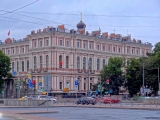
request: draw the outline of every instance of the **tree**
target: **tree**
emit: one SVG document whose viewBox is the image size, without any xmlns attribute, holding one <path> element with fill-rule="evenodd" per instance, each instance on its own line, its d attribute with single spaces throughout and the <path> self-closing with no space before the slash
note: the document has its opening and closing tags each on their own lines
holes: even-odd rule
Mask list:
<svg viewBox="0 0 160 120">
<path fill-rule="evenodd" d="M 103 69 L 102 69 L 100 73 L 101 81 L 104 86 L 104 90 L 103 93 L 105 90 L 109 91 L 107 90 L 111 89 L 113 90 L 113 94 L 119 94 L 119 87 L 121 87 L 123 85 L 124 79 L 122 68 L 124 63 L 123 59 L 119 57 L 112 57 L 114 58 L 110 58 L 108 62 L 108 65 L 105 65 Z M 109 79 L 109 85 L 107 84 L 106 83 L 106 79 Z"/>
<path fill-rule="evenodd" d="M 142 86 L 142 68 L 141 70 L 142 66 L 142 63 L 140 59 L 131 58 L 130 60 L 129 58 L 128 65 L 126 68 L 126 74 L 125 79 L 126 77 L 125 83 L 125 87 L 128 88 L 129 93 L 131 97 L 136 94 L 140 91 L 140 86 Z"/>
<path fill-rule="evenodd" d="M 154 54 L 155 54 L 160 51 L 160 42 L 159 42 L 155 44 L 155 48 L 153 50 Z"/>
<path fill-rule="evenodd" d="M 0 50 L 0 90 L 1 92 L 3 88 L 4 78 L 9 77 L 9 74 L 8 74 L 11 69 L 10 64 L 10 58 L 7 56 Z"/>
</svg>

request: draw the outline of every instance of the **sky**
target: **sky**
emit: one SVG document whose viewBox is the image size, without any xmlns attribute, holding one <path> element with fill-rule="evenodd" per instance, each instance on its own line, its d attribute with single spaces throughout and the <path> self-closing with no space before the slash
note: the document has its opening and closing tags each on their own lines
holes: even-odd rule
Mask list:
<svg viewBox="0 0 160 120">
<path fill-rule="evenodd" d="M 21 39 L 26 37 L 26 35 L 30 34 L 31 30 L 35 30 L 42 29 L 48 26 L 56 27 L 59 25 L 64 24 L 66 29 L 77 29 L 76 26 L 80 19 L 80 13 L 82 13 L 82 20 L 86 25 L 86 30 L 90 32 L 101 29 L 102 33 L 105 32 L 111 33 L 122 34 L 122 36 L 126 36 L 127 34 L 131 34 L 131 37 L 137 39 L 141 40 L 144 42 L 148 42 L 154 44 L 160 41 L 160 0 L 39 0 L 33 4 L 25 6 L 37 0 L 1 0 L 0 9 L 0 40 L 4 41 L 8 36 L 7 34 L 10 29 L 10 38 Z"/>
</svg>

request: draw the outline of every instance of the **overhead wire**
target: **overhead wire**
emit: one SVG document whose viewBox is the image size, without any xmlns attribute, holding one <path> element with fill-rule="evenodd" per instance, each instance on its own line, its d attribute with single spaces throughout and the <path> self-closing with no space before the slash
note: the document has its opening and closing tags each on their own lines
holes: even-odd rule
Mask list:
<svg viewBox="0 0 160 120">
<path fill-rule="evenodd" d="M 160 18 L 160 16 L 140 16 L 142 15 L 136 16 L 135 14 L 135 16 L 121 15 L 105 15 L 91 14 L 83 14 L 83 16 L 100 16 L 113 17 L 133 17 L 146 18 Z M 41 12 L 31 12 L 19 11 L 18 13 L 32 14 L 44 14 L 57 15 L 72 15 L 79 16 L 79 14 L 75 14 L 71 13 L 73 14 L 63 13 L 55 13 Z"/>
<path fill-rule="evenodd" d="M 0 15 L 4 15 L 10 13 L 12 13 L 19 10 L 29 6 L 39 1 L 40 0 L 37 0 L 33 2 L 21 7 L 11 11 L 7 11 L 7 12 L 3 10 L 0 10 L 1 11 L 5 12 L 7 13 L 0 14 Z"/>
</svg>

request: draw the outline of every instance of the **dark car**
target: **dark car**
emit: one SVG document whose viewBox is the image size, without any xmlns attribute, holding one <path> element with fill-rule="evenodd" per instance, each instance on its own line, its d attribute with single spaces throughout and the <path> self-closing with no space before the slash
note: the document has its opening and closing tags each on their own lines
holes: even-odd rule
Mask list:
<svg viewBox="0 0 160 120">
<path fill-rule="evenodd" d="M 84 104 L 82 105 L 86 104 L 89 105 L 90 104 L 95 105 L 96 104 L 96 100 L 94 98 L 90 97 L 83 97 L 76 101 L 76 104 Z"/>
</svg>

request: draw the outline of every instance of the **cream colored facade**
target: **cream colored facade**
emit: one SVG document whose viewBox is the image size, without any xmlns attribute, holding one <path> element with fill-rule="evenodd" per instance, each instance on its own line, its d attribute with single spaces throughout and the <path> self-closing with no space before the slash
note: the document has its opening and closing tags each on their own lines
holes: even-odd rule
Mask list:
<svg viewBox="0 0 160 120">
<path fill-rule="evenodd" d="M 36 90 L 40 89 L 39 83 L 42 79 L 42 87 L 44 87 L 44 75 L 49 74 L 52 76 L 52 80 L 51 84 L 53 92 L 62 92 L 65 87 L 68 86 L 70 91 L 74 92 L 74 80 L 78 78 L 79 84 L 79 92 L 84 92 L 88 90 L 88 84 L 91 90 L 93 84 L 98 81 L 98 75 L 103 66 L 108 63 L 109 58 L 115 56 L 122 57 L 126 58 L 126 60 L 132 57 L 137 58 L 141 57 L 144 53 L 144 56 L 147 52 L 151 52 L 152 46 L 150 43 L 143 43 L 131 40 L 130 36 L 117 38 L 116 37 L 112 38 L 109 36 L 105 38 L 103 35 L 98 36 L 94 36 L 89 34 L 86 35 L 85 33 L 81 34 L 77 32 L 71 32 L 67 30 L 64 30 L 56 28 L 48 27 L 42 30 L 44 31 L 38 30 L 37 32 L 33 31 L 24 39 L 20 41 L 12 39 L 6 39 L 6 43 L 2 43 L 0 46 L 0 49 L 7 55 L 11 58 L 11 65 L 12 69 L 11 72 L 16 71 L 17 73 L 16 78 L 20 77 L 20 79 L 25 79 L 27 82 L 27 75 L 32 71 L 33 79 L 36 80 Z M 90 80 L 88 81 L 88 64 L 89 58 L 92 62 L 89 76 Z M 62 62 L 62 68 L 60 68 L 60 62 Z"/>
</svg>

